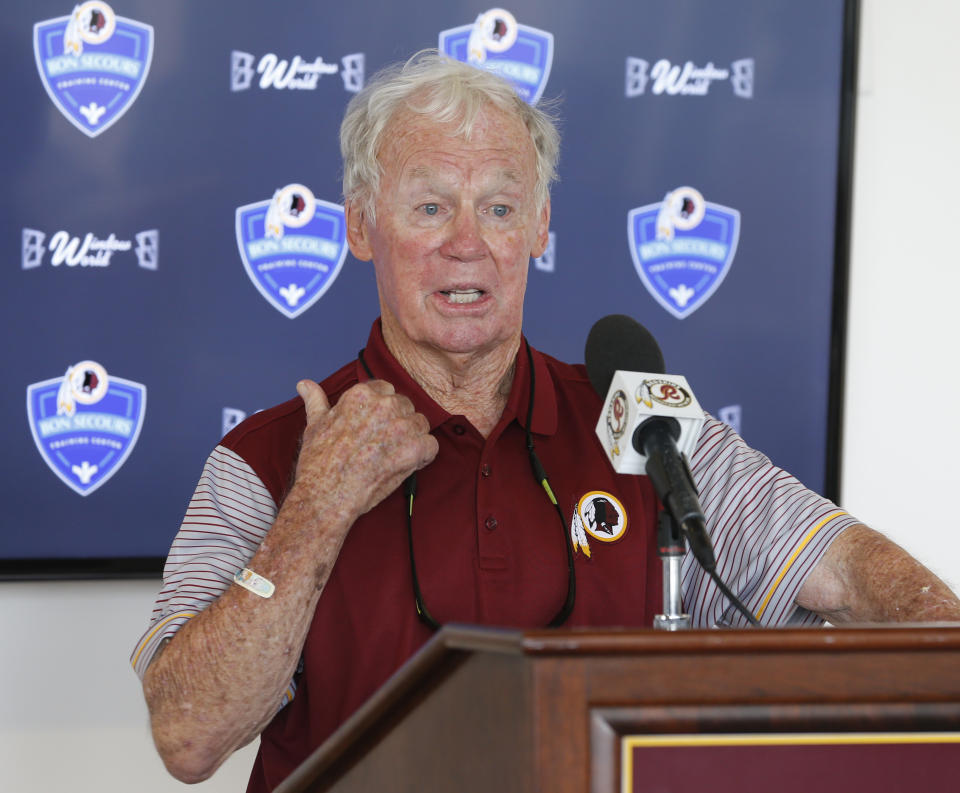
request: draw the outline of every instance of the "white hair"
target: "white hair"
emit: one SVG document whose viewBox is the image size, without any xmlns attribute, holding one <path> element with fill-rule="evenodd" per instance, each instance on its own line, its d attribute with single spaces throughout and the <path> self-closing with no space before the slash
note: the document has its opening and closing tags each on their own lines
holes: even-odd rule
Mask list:
<svg viewBox="0 0 960 793">
<path fill-rule="evenodd" d="M 423 50 L 407 61 L 389 66 L 377 73 L 349 103 L 340 130 L 340 146 L 344 165 L 343 190 L 345 199 L 359 203 L 370 220 L 374 222 L 374 202 L 383 170 L 377 158 L 385 132 L 399 113 L 406 112 L 429 117 L 440 123 L 456 125 L 455 133 L 468 139 L 477 116 L 486 106 L 491 105 L 516 117 L 527 128 L 536 153 L 536 174 L 535 197 L 538 209 L 542 208 L 548 199 L 550 186 L 556 178 L 560 139 L 555 120 L 549 109 L 532 106 L 523 100 L 509 82 L 489 71 L 451 59 L 432 50 Z"/>
</svg>

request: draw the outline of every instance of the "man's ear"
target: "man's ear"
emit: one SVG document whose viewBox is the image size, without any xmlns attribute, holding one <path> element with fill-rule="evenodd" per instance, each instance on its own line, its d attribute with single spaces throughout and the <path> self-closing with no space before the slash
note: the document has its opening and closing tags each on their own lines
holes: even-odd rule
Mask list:
<svg viewBox="0 0 960 793">
<path fill-rule="evenodd" d="M 550 199 L 548 198 L 545 202 L 544 206 L 539 215 L 537 225 L 537 231 L 535 241 L 535 246 L 531 254 L 532 258 L 537 258 L 545 253 L 549 240 L 549 228 L 551 209 Z"/>
<path fill-rule="evenodd" d="M 368 261 L 372 259 L 372 253 L 364 210 L 362 203 L 355 200 L 346 200 L 344 205 L 347 241 L 351 252 L 356 259 L 363 261 Z"/>
</svg>

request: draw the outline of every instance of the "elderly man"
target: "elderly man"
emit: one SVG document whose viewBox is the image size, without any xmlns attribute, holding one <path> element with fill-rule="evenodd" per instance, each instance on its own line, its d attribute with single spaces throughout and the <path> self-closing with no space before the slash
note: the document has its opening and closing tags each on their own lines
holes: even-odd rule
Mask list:
<svg viewBox="0 0 960 793">
<path fill-rule="evenodd" d="M 376 77 L 350 104 L 341 130 L 346 218 L 351 252 L 375 267 L 381 314 L 360 357 L 322 382 L 300 381 L 297 399 L 257 414 L 230 433 L 211 455 L 170 554 L 151 626 L 134 652 L 133 663 L 143 680 L 157 747 L 172 774 L 188 782 L 208 777 L 231 752 L 263 733 L 249 790 L 274 787 L 429 638 L 436 625 L 451 621 L 527 627 L 606 625 L 648 627 L 660 606 L 661 576 L 654 546 L 657 500 L 647 477 L 616 475 L 592 433 L 601 404 L 581 366 L 566 365 L 530 348 L 521 332 L 528 263 L 546 247 L 558 136 L 549 117 L 521 101 L 510 86 L 488 72 L 426 54 Z M 896 547 L 770 464 L 721 424 L 709 419 L 692 462 L 724 578 L 764 624 L 959 618 L 960 606 L 948 588 Z M 688 559 L 684 572 L 685 604 L 696 625 L 743 624 L 727 602 Z M 573 549 L 569 534 L 576 522 L 590 535 L 589 548 Z M 589 525 L 602 506 L 606 531 Z"/>
</svg>

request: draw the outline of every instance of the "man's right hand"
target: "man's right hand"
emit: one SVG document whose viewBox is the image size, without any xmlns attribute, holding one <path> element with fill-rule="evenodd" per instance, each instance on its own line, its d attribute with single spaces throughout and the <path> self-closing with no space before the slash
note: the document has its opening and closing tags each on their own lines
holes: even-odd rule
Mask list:
<svg viewBox="0 0 960 793">
<path fill-rule="evenodd" d="M 439 449 L 437 441 L 430 433 L 427 418 L 416 412 L 409 398 L 397 393 L 389 382 L 372 380 L 350 387 L 332 409 L 321 386 L 309 379 L 297 383 L 297 390 L 304 401 L 307 421 L 297 465 L 294 485 L 298 501 L 305 506 L 312 504 L 319 510 L 326 510 L 326 520 L 349 527 L 356 518 L 370 510 L 391 493 L 413 472 L 424 467 L 434 459 Z"/>
</svg>

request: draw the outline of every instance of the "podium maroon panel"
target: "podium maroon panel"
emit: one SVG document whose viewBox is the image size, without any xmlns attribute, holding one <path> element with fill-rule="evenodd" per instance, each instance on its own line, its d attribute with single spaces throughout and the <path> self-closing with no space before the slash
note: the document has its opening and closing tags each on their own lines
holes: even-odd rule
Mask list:
<svg viewBox="0 0 960 793">
<path fill-rule="evenodd" d="M 956 770 L 960 755 L 960 733 L 836 734 L 799 733 L 790 735 L 710 736 L 665 736 L 660 740 L 649 738 L 625 738 L 622 793 L 648 793 L 659 790 L 674 793 L 743 793 L 747 791 L 776 791 L 780 793 L 847 793 L 862 790 L 872 793 L 901 793 L 917 789 L 929 793 L 955 793 L 957 787 Z"/>
</svg>

